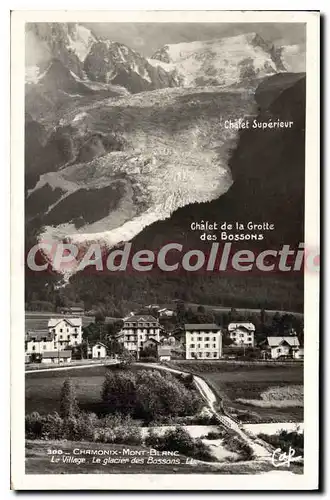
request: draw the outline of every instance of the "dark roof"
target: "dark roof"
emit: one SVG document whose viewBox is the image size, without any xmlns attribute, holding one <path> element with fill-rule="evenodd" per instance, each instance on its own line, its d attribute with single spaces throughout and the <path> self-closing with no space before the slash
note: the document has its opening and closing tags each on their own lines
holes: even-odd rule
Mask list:
<svg viewBox="0 0 330 500">
<path fill-rule="evenodd" d="M 125 319 L 125 323 L 128 322 L 146 322 L 151 323 L 149 322 L 158 323 L 158 320 L 152 316 L 150 315 L 135 315 Z"/>
<path fill-rule="evenodd" d="M 25 338 L 26 341 L 30 341 L 33 340 L 38 341 L 42 341 L 46 338 L 46 341 L 52 341 L 54 337 L 54 334 L 50 333 L 48 329 L 45 329 L 41 330 L 31 330 L 27 331 Z"/>
<path fill-rule="evenodd" d="M 67 358 L 71 357 L 72 351 L 70 350 L 65 350 L 61 351 L 44 351 L 42 355 L 45 358 Z"/>
<path fill-rule="evenodd" d="M 147 342 L 152 342 L 156 344 L 157 344 L 161 343 L 155 339 L 151 337 L 151 338 L 146 339 L 143 343 L 144 344 L 149 343 Z"/>
<path fill-rule="evenodd" d="M 211 324 L 184 324 L 185 330 L 218 330 L 216 331 L 220 330 L 220 327 L 218 325 L 210 323 Z"/>
</svg>

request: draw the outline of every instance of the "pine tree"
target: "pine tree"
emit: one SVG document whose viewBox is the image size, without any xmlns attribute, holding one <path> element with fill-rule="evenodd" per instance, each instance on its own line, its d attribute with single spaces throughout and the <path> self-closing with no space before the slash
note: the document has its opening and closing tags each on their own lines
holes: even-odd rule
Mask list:
<svg viewBox="0 0 330 500">
<path fill-rule="evenodd" d="M 70 379 L 66 379 L 63 384 L 61 389 L 60 410 L 60 416 L 63 418 L 67 418 L 76 416 L 79 412 L 79 409 L 74 386 Z"/>
</svg>

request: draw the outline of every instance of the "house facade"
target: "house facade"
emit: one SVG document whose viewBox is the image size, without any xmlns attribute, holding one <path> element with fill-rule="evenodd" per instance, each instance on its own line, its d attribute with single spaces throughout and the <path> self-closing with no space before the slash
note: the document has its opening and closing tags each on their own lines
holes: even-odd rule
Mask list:
<svg viewBox="0 0 330 500">
<path fill-rule="evenodd" d="M 35 331 L 31 330 L 26 333 L 25 338 L 25 355 L 31 355 L 33 354 L 42 356 L 45 351 L 49 351 L 54 349 L 54 335 L 47 330 L 37 330 Z"/>
<path fill-rule="evenodd" d="M 54 349 L 64 349 L 70 346 L 75 346 L 81 344 L 82 340 L 82 318 L 77 318 L 72 317 L 68 318 L 51 318 L 48 322 L 48 327 L 49 333 L 54 334 Z"/>
<path fill-rule="evenodd" d="M 300 347 L 300 343 L 297 336 L 272 336 L 267 338 L 267 349 L 272 359 L 277 359 L 281 357 L 287 357 L 295 359 L 303 359 L 303 351 Z"/>
<path fill-rule="evenodd" d="M 228 333 L 234 344 L 238 346 L 247 347 L 254 347 L 254 341 L 255 325 L 250 322 L 233 322 L 228 325 Z"/>
<path fill-rule="evenodd" d="M 45 354 L 54 351 L 61 352 L 71 347 L 81 344 L 82 340 L 82 318 L 51 318 L 48 322 L 48 329 L 34 330 L 28 330 L 25 336 L 25 354 L 28 356 L 35 355 L 39 358 L 45 359 Z"/>
<path fill-rule="evenodd" d="M 72 354 L 71 350 L 59 351 L 53 350 L 51 351 L 44 351 L 42 357 L 41 362 L 45 364 L 54 363 L 54 364 L 65 363 L 70 363 L 71 361 Z"/>
<path fill-rule="evenodd" d="M 222 333 L 220 327 L 215 324 L 184 324 L 185 333 L 186 359 L 218 359 L 222 357 Z"/>
<path fill-rule="evenodd" d="M 134 315 L 129 317 L 125 318 L 123 326 L 121 330 L 118 334 L 118 341 L 122 343 L 125 349 L 139 357 L 140 350 L 144 347 L 144 345 L 148 340 L 152 339 L 160 343 L 160 334 L 161 328 L 157 319 L 150 315 Z"/>
<path fill-rule="evenodd" d="M 106 358 L 107 354 L 107 349 L 105 345 L 103 343 L 99 342 L 92 347 L 92 358 L 95 359 L 102 359 Z"/>
</svg>

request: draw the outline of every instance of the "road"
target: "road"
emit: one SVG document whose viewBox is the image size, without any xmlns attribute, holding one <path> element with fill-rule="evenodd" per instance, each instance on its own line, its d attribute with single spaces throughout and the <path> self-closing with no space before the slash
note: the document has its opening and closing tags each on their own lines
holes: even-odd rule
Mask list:
<svg viewBox="0 0 330 500">
<path fill-rule="evenodd" d="M 198 376 L 193 375 L 193 380 L 197 388 L 211 412 L 222 426 L 234 432 L 242 438 L 253 450 L 255 456 L 259 459 L 270 460 L 272 456 L 273 448 L 267 443 L 257 438 L 248 435 L 241 425 L 239 424 L 233 419 L 216 409 L 215 406 L 217 400 L 216 396 L 210 386 L 206 382 L 205 380 Z M 152 367 L 174 373 L 186 375 L 190 373 L 165 366 L 166 365 L 152 364 Z M 150 368 L 150 363 L 139 363 L 139 366 L 146 366 Z"/>
</svg>

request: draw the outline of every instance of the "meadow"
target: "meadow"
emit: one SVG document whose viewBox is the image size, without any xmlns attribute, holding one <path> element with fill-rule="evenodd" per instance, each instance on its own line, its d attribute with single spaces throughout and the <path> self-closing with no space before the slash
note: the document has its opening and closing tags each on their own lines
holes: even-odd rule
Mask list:
<svg viewBox="0 0 330 500">
<path fill-rule="evenodd" d="M 223 408 L 231 415 L 246 423 L 271 422 L 303 422 L 303 364 L 294 362 L 290 363 L 265 363 L 213 362 L 197 362 L 182 361 L 170 363 L 172 366 L 186 370 L 190 370 L 203 377 L 212 388 L 222 402 Z"/>
</svg>

